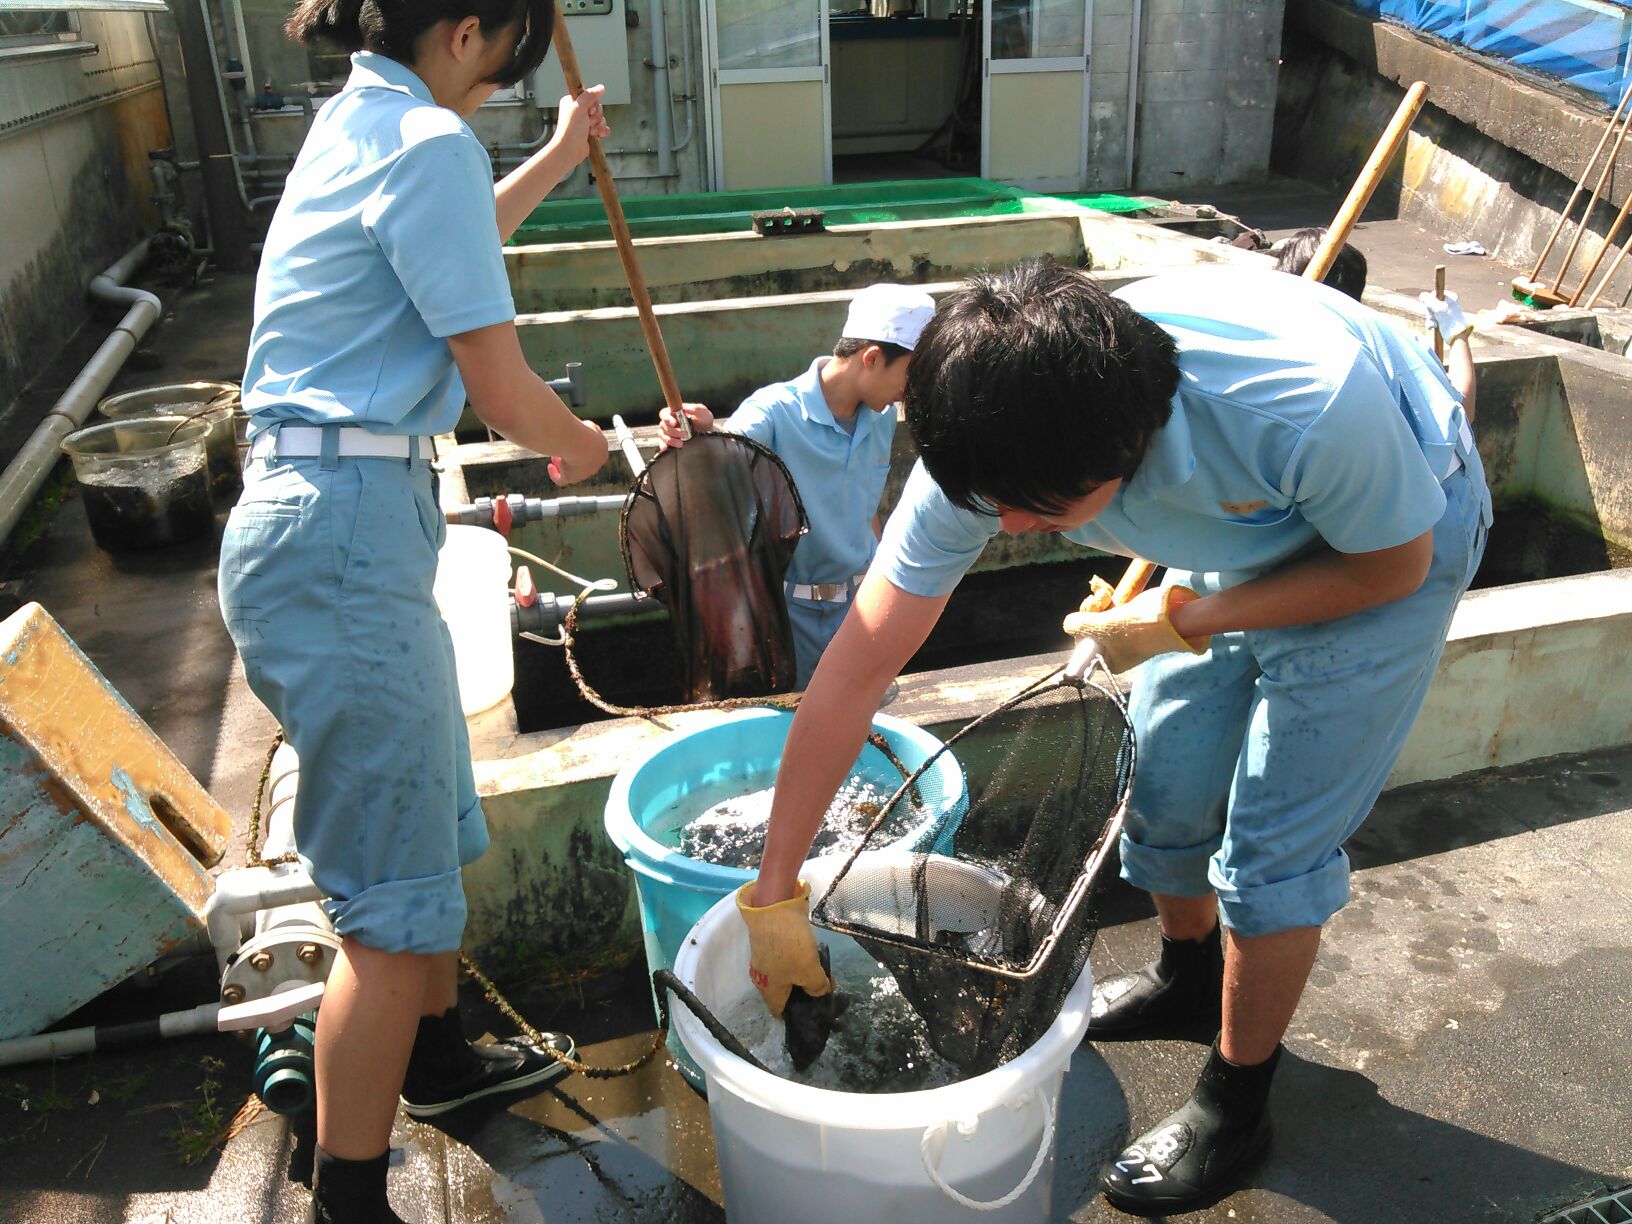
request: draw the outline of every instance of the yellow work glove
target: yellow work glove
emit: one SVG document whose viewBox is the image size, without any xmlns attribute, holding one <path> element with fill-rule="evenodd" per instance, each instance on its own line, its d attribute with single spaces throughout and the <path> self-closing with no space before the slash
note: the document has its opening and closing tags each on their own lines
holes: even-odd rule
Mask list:
<svg viewBox="0 0 1632 1224">
<path fill-rule="evenodd" d="M 794 897 L 760 908 L 748 903 L 755 883 L 744 884 L 736 895 L 736 904 L 748 930 L 750 946 L 749 976 L 773 1016 L 781 1016 L 793 986 L 800 986 L 812 997 L 825 996 L 834 986 L 821 964 L 809 916 L 809 885 L 802 881 Z"/>
<path fill-rule="evenodd" d="M 1197 593 L 1187 587 L 1171 586 L 1153 591 L 1148 591 L 1121 605 L 1103 608 L 1104 596 L 1097 588 L 1084 602 L 1083 609 L 1066 617 L 1063 626 L 1066 632 L 1076 638 L 1093 638 L 1098 644 L 1109 672 L 1119 674 L 1128 671 L 1156 655 L 1177 651 L 1199 654 L 1208 648 L 1210 636 L 1193 641 L 1181 637 L 1173 627 L 1170 616 L 1173 607 L 1198 598 Z"/>
</svg>

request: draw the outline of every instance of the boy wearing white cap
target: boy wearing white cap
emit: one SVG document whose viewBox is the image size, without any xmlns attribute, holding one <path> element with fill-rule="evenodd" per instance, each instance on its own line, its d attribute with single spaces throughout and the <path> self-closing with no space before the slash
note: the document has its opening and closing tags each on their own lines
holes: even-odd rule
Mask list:
<svg viewBox="0 0 1632 1224">
<path fill-rule="evenodd" d="M 801 376 L 755 390 L 720 427 L 765 445 L 781 458 L 793 477 L 810 521 L 810 531 L 799 543 L 787 574 L 785 590 L 796 651 L 798 687 L 803 688 L 843 619 L 852 596 L 875 552 L 879 531 L 878 510 L 889 468 L 896 418 L 893 407 L 903 396 L 911 353 L 936 307 L 930 295 L 910 286 L 879 283 L 862 291 L 853 299 L 842 334 L 831 356 L 818 357 Z M 686 411 L 694 431 L 714 428 L 715 418 L 705 407 L 688 405 Z M 683 437 L 670 409 L 661 415 L 664 445 L 682 445 Z"/>
</svg>

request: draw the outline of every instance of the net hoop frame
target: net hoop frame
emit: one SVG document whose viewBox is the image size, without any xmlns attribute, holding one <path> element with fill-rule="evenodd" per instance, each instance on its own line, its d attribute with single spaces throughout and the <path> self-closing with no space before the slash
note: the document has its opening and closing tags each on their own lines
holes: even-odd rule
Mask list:
<svg viewBox="0 0 1632 1224">
<path fill-rule="evenodd" d="M 636 582 L 633 569 L 628 530 L 629 518 L 638 498 L 643 495 L 657 500 L 650 490 L 651 472 L 661 452 L 646 465 L 631 483 L 618 519 L 619 550 L 631 594 L 637 600 L 655 599 L 662 600 Z M 748 447 L 773 463 L 785 479 L 799 515 L 800 525 L 797 537 L 802 538 L 810 532 L 810 521 L 801 493 L 785 462 L 770 448 L 748 437 L 726 430 L 713 429 L 692 434 L 691 442 L 717 435 L 723 435 Z"/>
<path fill-rule="evenodd" d="M 1137 755 L 1127 705 L 1101 655 L 1095 659 L 1089 672 L 1102 672 L 1105 681 L 1067 678 L 1064 666 L 1049 672 L 997 706 L 966 724 L 904 781 L 867 830 L 862 841 L 836 873 L 823 895 L 811 905 L 811 924 L 828 931 L 878 943 L 1014 981 L 1026 981 L 1036 976 L 1044 966 L 1098 877 L 1120 835 L 1131 796 Z M 940 756 L 977 727 L 1033 697 L 1060 687 L 1092 688 L 1112 701 L 1128 725 L 1128 767 L 1121 797 L 1084 862 L 1047 932 L 1026 964 L 1018 969 L 997 965 L 967 953 L 894 936 L 890 933 L 818 914 L 901 797 Z"/>
</svg>

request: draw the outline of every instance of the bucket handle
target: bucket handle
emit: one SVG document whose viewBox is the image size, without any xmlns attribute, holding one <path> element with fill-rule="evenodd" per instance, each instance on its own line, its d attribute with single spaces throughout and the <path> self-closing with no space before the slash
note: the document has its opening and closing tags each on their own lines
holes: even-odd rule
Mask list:
<svg viewBox="0 0 1632 1224">
<path fill-rule="evenodd" d="M 1027 1191 L 1041 1171 L 1052 1148 L 1055 1118 L 1048 1093 L 1040 1089 L 1036 1093 L 1042 1107 L 1044 1120 L 1042 1137 L 1036 1154 L 1028 1170 L 1018 1185 L 1005 1195 L 995 1200 L 982 1201 L 969 1198 L 948 1184 L 938 1172 L 939 1152 L 932 1160 L 931 1145 L 943 1143 L 948 1123 L 943 1121 L 925 1129 L 920 1144 L 920 1153 L 924 1169 L 934 1185 L 953 1201 L 970 1210 L 979 1211 L 999 1210 L 1010 1205 Z"/>
</svg>

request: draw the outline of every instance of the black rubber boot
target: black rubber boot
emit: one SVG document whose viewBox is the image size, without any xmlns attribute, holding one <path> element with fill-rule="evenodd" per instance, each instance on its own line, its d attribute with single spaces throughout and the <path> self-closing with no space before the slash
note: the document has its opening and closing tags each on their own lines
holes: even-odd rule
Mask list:
<svg viewBox="0 0 1632 1224">
<path fill-rule="evenodd" d="M 406 1224 L 389 1206 L 386 1189 L 389 1152 L 368 1160 L 348 1160 L 335 1157 L 318 1147 L 315 1154 L 311 1224 Z"/>
<path fill-rule="evenodd" d="M 483 1097 L 542 1085 L 567 1073 L 567 1066 L 522 1037 L 476 1046 L 466 1041 L 456 1007 L 438 1016 L 421 1018 L 400 1098 L 407 1113 L 415 1117 L 436 1116 Z M 559 1033 L 545 1033 L 550 1048 L 570 1058 L 576 1053 L 571 1037 Z"/>
<path fill-rule="evenodd" d="M 1239 1173 L 1268 1147 L 1272 1135 L 1267 1096 L 1282 1047 L 1261 1063 L 1244 1067 L 1228 1062 L 1215 1045 L 1195 1089 L 1186 1104 L 1124 1149 L 1102 1174 L 1101 1187 L 1107 1201 L 1124 1212 L 1139 1216 L 1175 1214 L 1206 1207 L 1237 1187 Z"/>
<path fill-rule="evenodd" d="M 1172 1037 L 1192 1037 L 1208 1041 L 1220 1031 L 1223 967 L 1221 931 L 1217 925 L 1204 940 L 1175 940 L 1162 936 L 1160 958 L 1134 972 L 1123 974 L 1095 984 L 1091 1015 L 1086 1038 L 1095 1041 L 1125 1041 Z"/>
</svg>

